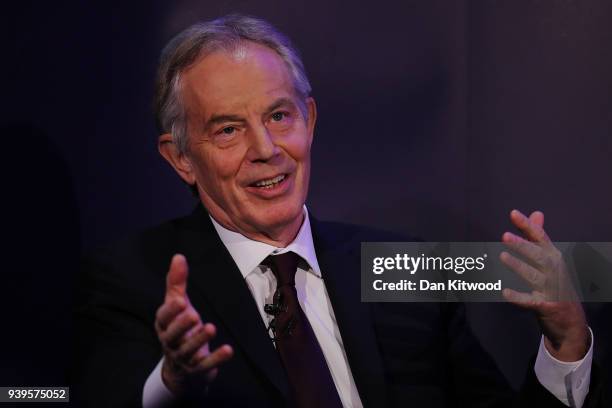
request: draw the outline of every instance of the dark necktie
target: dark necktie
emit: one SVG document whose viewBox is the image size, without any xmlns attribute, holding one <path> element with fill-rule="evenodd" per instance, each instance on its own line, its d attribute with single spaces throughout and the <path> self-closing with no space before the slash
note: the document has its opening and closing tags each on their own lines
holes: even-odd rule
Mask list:
<svg viewBox="0 0 612 408">
<path fill-rule="evenodd" d="M 265 312 L 274 316 L 271 325 L 275 339 L 276 347 L 285 368 L 293 396 L 293 402 L 297 408 L 332 408 L 342 407 L 341 402 L 322 351 L 311 326 L 298 301 L 295 285 L 295 275 L 300 257 L 291 251 L 283 254 L 267 257 L 263 263 L 271 268 L 277 280 L 277 289 L 274 295 L 274 303 L 265 307 Z"/>
</svg>

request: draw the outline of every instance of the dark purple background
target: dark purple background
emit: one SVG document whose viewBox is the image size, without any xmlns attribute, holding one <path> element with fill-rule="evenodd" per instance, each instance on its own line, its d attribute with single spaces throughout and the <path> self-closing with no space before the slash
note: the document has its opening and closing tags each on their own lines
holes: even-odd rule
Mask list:
<svg viewBox="0 0 612 408">
<path fill-rule="evenodd" d="M 151 110 L 152 85 L 159 51 L 172 35 L 191 23 L 236 11 L 266 18 L 289 35 L 302 52 L 320 114 L 315 137 L 309 208 L 320 218 L 368 224 L 436 240 L 497 240 L 508 226 L 510 208 L 545 211 L 549 235 L 558 241 L 612 241 L 612 3 L 606 0 L 575 1 L 489 0 L 343 2 L 339 1 L 182 1 L 134 2 L 21 2 L 3 10 L 7 31 L 3 58 L 2 159 L 6 226 L 5 279 L 2 315 L 14 336 L 4 336 L 0 360 L 12 362 L 0 371 L 0 385 L 63 384 L 61 372 L 67 352 L 69 286 L 79 252 L 190 211 L 195 200 L 156 152 L 156 135 Z M 488 307 L 469 307 L 472 325 L 514 385 L 520 382 L 540 339 L 532 315 L 505 304 Z M 587 304 L 596 336 L 596 359 L 607 368 L 611 358 L 610 305 Z"/>
</svg>

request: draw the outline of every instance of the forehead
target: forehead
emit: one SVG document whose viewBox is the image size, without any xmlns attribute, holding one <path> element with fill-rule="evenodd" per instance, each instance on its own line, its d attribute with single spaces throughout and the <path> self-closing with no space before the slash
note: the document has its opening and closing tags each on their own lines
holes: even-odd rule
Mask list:
<svg viewBox="0 0 612 408">
<path fill-rule="evenodd" d="M 240 44 L 233 52 L 223 51 L 217 51 L 210 54 L 198 61 L 183 74 L 182 83 L 182 89 L 188 111 L 208 116 L 222 111 L 231 112 L 262 107 L 270 100 L 279 97 L 293 97 L 293 83 L 287 66 L 278 54 L 267 47 L 247 41 Z"/>
</svg>

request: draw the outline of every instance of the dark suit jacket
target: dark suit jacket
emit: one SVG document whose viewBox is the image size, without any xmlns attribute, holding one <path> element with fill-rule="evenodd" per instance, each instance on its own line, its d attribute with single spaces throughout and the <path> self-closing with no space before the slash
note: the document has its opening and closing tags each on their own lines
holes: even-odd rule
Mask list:
<svg viewBox="0 0 612 408">
<path fill-rule="evenodd" d="M 79 284 L 76 313 L 77 339 L 73 396 L 83 406 L 108 407 L 135 407 L 141 405 L 143 384 L 163 354 L 154 329 L 155 311 L 164 302 L 165 278 L 172 254 L 183 253 L 189 262 L 188 296 L 203 319 L 217 325 L 218 333 L 211 346 L 228 343 L 234 346 L 236 356 L 220 368 L 218 376 L 205 394 L 199 395 L 208 406 L 285 406 L 288 396 L 288 385 L 282 366 L 244 279 L 217 234 L 205 210 L 200 206 L 189 216 L 169 222 L 103 250 L 87 260 Z M 322 222 L 311 219 L 315 249 L 339 328 L 354 379 L 364 406 L 439 407 L 451 406 L 480 407 L 507 406 L 564 407 L 559 401 L 538 384 L 532 369 L 520 394 L 515 395 L 469 330 L 462 305 L 457 304 L 415 303 L 361 303 L 360 298 L 360 242 L 402 240 L 388 234 L 343 224 Z M 600 402 L 598 384 L 594 377 L 589 402 L 593 406 Z M 181 406 L 190 406 L 197 397 L 181 402 Z"/>
</svg>

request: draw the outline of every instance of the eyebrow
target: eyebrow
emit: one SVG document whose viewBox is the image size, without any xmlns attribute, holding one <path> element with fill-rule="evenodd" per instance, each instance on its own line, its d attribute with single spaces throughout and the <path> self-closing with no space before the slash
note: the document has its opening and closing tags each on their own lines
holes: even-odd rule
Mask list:
<svg viewBox="0 0 612 408">
<path fill-rule="evenodd" d="M 218 115 L 214 115 L 209 119 L 205 122 L 204 129 L 205 131 L 209 130 L 212 126 L 223 123 L 230 122 L 245 122 L 245 118 L 239 115 L 227 114 L 222 114 Z M 295 107 L 294 102 L 289 98 L 285 97 L 281 97 L 276 100 L 264 111 L 264 115 L 267 115 L 271 113 L 275 110 L 282 106 L 286 106 Z"/>
<path fill-rule="evenodd" d="M 214 115 L 205 123 L 204 130 L 206 131 L 210 129 L 214 125 L 223 123 L 228 122 L 243 122 L 246 120 L 242 117 L 237 115 L 225 114 L 219 115 Z"/>
<path fill-rule="evenodd" d="M 274 101 L 265 111 L 266 115 L 271 113 L 275 110 L 282 106 L 286 106 L 293 107 L 295 106 L 294 102 L 289 98 L 285 97 L 281 97 Z"/>
</svg>

